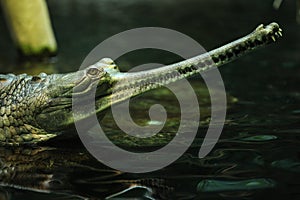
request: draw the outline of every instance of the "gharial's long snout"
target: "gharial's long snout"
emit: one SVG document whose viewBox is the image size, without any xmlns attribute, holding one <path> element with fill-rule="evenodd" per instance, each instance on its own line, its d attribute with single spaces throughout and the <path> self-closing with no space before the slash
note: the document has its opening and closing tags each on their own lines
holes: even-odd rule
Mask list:
<svg viewBox="0 0 300 200">
<path fill-rule="evenodd" d="M 140 94 L 149 90 L 154 89 L 179 80 L 211 69 L 225 64 L 234 60 L 254 50 L 266 45 L 274 42 L 282 36 L 282 30 L 277 23 L 273 22 L 266 26 L 261 24 L 251 33 L 243 37 L 209 52 L 180 62 L 155 69 L 145 71 L 128 73 L 124 73 L 117 71 L 113 71 L 109 72 L 111 80 L 114 84 L 110 95 L 104 97 L 105 104 L 98 104 L 97 110 L 100 111 L 111 105 Z"/>
</svg>

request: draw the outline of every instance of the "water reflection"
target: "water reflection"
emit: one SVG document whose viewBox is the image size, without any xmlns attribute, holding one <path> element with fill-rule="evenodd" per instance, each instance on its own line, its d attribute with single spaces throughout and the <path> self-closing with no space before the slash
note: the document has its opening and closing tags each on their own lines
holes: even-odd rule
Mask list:
<svg viewBox="0 0 300 200">
<path fill-rule="evenodd" d="M 196 158 L 197 148 L 193 154 L 193 149 L 184 155 L 177 161 L 170 166 L 155 172 L 144 174 L 130 174 L 107 168 L 87 153 L 81 145 L 69 148 L 45 147 L 10 148 L 0 148 L 1 161 L 0 166 L 0 182 L 2 199 L 14 199 L 19 196 L 24 198 L 26 195 L 42 197 L 43 194 L 38 195 L 34 192 L 44 193 L 48 193 L 47 198 L 61 197 L 73 199 L 89 198 L 98 199 L 129 199 L 133 198 L 144 199 L 179 199 L 185 197 L 184 199 L 188 199 L 213 196 L 219 198 L 226 196 L 237 197 L 261 195 L 260 191 L 269 190 L 276 188 L 276 193 L 284 191 L 283 183 L 277 184 L 278 169 L 282 169 L 286 171 L 285 175 L 287 179 L 290 172 L 294 172 L 299 173 L 299 162 L 291 160 L 274 160 L 265 158 L 264 153 L 253 148 L 257 142 L 248 142 L 249 148 L 247 149 L 238 147 L 229 141 L 221 140 L 218 144 L 218 148 L 207 157 L 203 159 Z M 6 186 L 25 191 L 21 193 L 15 192 Z M 268 170 L 274 172 L 268 174 Z M 225 148 L 231 145 L 231 148 Z M 240 144 L 237 146 L 244 146 Z"/>
<path fill-rule="evenodd" d="M 116 170 L 109 169 L 96 161 L 84 150 L 80 151 L 68 149 L 59 149 L 51 147 L 41 147 L 29 148 L 0 148 L 1 162 L 0 180 L 0 185 L 13 187 L 19 189 L 47 193 L 51 193 L 52 195 L 79 196 L 76 198 L 93 197 L 102 199 L 105 198 L 112 199 L 118 197 L 132 196 L 143 197 L 154 197 L 158 195 L 168 194 L 173 189 L 164 183 L 163 179 L 152 177 L 133 177 Z M 14 193 L 5 193 L 3 188 L 3 199 L 10 199 L 9 196 L 14 198 Z"/>
</svg>

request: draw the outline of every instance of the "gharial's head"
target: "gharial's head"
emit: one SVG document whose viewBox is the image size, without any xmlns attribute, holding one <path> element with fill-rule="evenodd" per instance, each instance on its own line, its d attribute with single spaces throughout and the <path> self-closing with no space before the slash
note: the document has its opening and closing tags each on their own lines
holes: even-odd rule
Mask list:
<svg viewBox="0 0 300 200">
<path fill-rule="evenodd" d="M 98 62 L 86 68 L 86 69 L 71 73 L 63 74 L 58 74 L 48 75 L 43 86 L 41 93 L 42 94 L 36 98 L 42 98 L 44 103 L 38 111 L 37 111 L 35 119 L 38 126 L 49 132 L 59 132 L 64 130 L 69 126 L 73 124 L 74 120 L 72 106 L 75 100 L 78 106 L 83 107 L 87 106 L 87 103 L 91 103 L 91 100 L 95 100 L 97 114 L 109 107 L 109 103 L 105 99 L 109 97 L 112 91 L 111 92 L 112 85 L 116 82 L 116 78 L 120 73 L 118 68 L 111 58 L 103 58 Z M 86 110 L 83 109 L 82 116 L 78 116 L 78 120 L 80 118 L 84 119 L 90 116 L 92 111 Z"/>
</svg>

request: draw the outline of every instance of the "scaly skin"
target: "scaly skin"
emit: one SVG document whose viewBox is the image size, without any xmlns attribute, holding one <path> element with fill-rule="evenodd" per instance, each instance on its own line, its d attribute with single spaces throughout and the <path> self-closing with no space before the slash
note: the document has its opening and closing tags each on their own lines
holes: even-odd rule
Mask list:
<svg viewBox="0 0 300 200">
<path fill-rule="evenodd" d="M 72 98 L 85 104 L 85 100 L 96 92 L 95 112 L 100 117 L 106 109 L 112 105 L 145 92 L 179 80 L 210 69 L 216 66 L 220 66 L 234 60 L 243 55 L 265 45 L 273 42 L 281 36 L 281 30 L 277 23 L 272 23 L 266 26 L 260 25 L 251 33 L 239 39 L 221 47 L 204 54 L 173 64 L 156 69 L 132 73 L 122 73 L 111 59 L 105 58 L 83 70 L 71 73 L 47 75 L 43 73 L 37 76 L 32 76 L 24 74 L 16 76 L 11 74 L 5 75 L 0 75 L 0 139 L 1 145 L 6 145 L 33 144 L 38 142 L 45 141 L 58 135 L 72 127 L 74 123 L 72 108 Z M 75 120 L 84 120 L 91 116 L 92 112 L 84 112 Z"/>
</svg>

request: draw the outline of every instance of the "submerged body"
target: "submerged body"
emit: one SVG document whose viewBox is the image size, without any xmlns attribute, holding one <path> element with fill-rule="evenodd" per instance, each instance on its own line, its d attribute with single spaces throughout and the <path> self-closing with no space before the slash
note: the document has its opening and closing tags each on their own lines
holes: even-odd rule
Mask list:
<svg viewBox="0 0 300 200">
<path fill-rule="evenodd" d="M 79 100 L 84 104 L 88 96 L 95 95 L 95 111 L 98 115 L 102 115 L 103 111 L 112 105 L 145 92 L 210 69 L 216 66 L 220 66 L 229 62 L 257 48 L 275 41 L 281 36 L 281 30 L 277 23 L 272 23 L 267 26 L 261 25 L 248 35 L 221 47 L 206 53 L 184 61 L 159 68 L 140 72 L 130 73 L 124 73 L 120 72 L 112 60 L 108 58 L 104 58 L 97 63 L 83 70 L 66 74 L 57 74 L 47 75 L 43 73 L 37 76 L 32 76 L 24 74 L 16 76 L 12 74 L 4 75 L 0 75 L 0 141 L 1 145 L 16 145 L 28 143 L 33 144 L 38 142 L 45 141 L 58 135 L 74 124 L 72 108 L 72 100 Z M 86 112 L 75 119 L 78 120 L 86 120 L 92 113 Z"/>
</svg>

